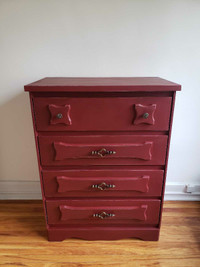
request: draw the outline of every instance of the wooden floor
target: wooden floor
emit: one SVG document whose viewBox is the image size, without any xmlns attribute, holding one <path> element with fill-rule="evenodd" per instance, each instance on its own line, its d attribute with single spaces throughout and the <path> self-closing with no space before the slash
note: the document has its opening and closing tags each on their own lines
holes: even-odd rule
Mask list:
<svg viewBox="0 0 200 267">
<path fill-rule="evenodd" d="M 166 202 L 164 206 L 164 210 L 160 241 L 156 242 L 147 242 L 131 239 L 127 239 L 115 241 L 87 241 L 72 239 L 66 240 L 62 242 L 48 242 L 46 236 L 45 225 L 41 201 L 0 201 L 0 266 L 65 266 L 69 267 L 98 266 L 113 266 L 117 267 L 128 266 L 163 266 L 174 267 L 178 266 L 185 267 L 189 267 L 200 266 L 200 202 Z"/>
</svg>

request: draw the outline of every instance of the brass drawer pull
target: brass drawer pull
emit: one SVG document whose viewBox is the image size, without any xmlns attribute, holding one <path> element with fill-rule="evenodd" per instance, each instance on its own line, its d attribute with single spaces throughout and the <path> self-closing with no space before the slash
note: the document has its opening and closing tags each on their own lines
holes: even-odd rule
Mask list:
<svg viewBox="0 0 200 267">
<path fill-rule="evenodd" d="M 92 185 L 92 189 L 93 188 L 101 190 L 105 190 L 111 188 L 115 188 L 115 185 L 113 184 L 107 184 L 104 182 L 100 183 L 102 184 L 96 184 Z"/>
<path fill-rule="evenodd" d="M 98 214 L 93 214 L 93 218 L 94 217 L 102 219 L 113 217 L 116 215 L 112 213 L 101 212 L 100 214 L 96 213 Z"/>
<path fill-rule="evenodd" d="M 93 155 L 97 155 L 101 157 L 103 157 L 107 155 L 117 154 L 116 153 L 116 151 L 110 151 L 104 148 L 103 148 L 99 150 L 96 150 L 95 152 L 95 150 L 90 153 Z"/>
</svg>

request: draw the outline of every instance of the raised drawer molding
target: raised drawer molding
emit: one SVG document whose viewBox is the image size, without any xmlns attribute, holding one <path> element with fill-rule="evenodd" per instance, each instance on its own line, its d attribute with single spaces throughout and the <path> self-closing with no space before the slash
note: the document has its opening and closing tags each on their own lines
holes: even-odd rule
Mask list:
<svg viewBox="0 0 200 267">
<path fill-rule="evenodd" d="M 68 238 L 79 238 L 89 240 L 113 240 L 125 238 L 138 238 L 143 240 L 158 241 L 161 224 L 162 212 L 170 139 L 176 91 L 181 91 L 181 85 L 156 77 L 76 78 L 57 78 L 49 77 L 24 86 L 25 90 L 29 92 L 37 152 L 41 186 L 46 223 L 49 241 L 61 241 Z"/>
</svg>

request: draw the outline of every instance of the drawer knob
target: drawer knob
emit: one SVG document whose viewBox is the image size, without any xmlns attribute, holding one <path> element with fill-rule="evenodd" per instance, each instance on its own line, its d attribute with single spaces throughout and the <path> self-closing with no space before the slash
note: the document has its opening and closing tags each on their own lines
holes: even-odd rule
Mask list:
<svg viewBox="0 0 200 267">
<path fill-rule="evenodd" d="M 101 157 L 103 157 L 107 155 L 117 154 L 116 153 L 116 151 L 110 151 L 104 148 L 101 149 L 96 151 L 92 151 L 91 154 L 93 155 L 97 155 Z"/>
<path fill-rule="evenodd" d="M 55 116 L 59 119 L 63 118 L 63 117 L 62 113 L 59 113 Z"/>
<path fill-rule="evenodd" d="M 149 117 L 149 113 L 144 113 L 143 116 L 144 119 L 147 119 Z"/>
<path fill-rule="evenodd" d="M 94 217 L 98 218 L 103 219 L 111 217 L 114 217 L 116 215 L 112 213 L 100 212 L 102 213 L 93 214 L 93 218 Z"/>
<path fill-rule="evenodd" d="M 104 182 L 100 183 L 102 184 L 96 184 L 92 185 L 92 189 L 93 188 L 101 190 L 105 190 L 111 188 L 115 188 L 115 185 L 113 184 L 107 184 Z"/>
</svg>

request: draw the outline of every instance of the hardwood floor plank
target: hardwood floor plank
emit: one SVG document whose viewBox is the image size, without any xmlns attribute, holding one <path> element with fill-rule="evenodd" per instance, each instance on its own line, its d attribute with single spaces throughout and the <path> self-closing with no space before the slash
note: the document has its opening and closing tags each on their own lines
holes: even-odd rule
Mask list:
<svg viewBox="0 0 200 267">
<path fill-rule="evenodd" d="M 141 266 L 168 266 L 195 267 L 200 266 L 200 202 L 165 202 L 164 209 L 160 240 L 157 242 L 148 242 L 132 239 L 126 239 L 114 241 L 87 241 L 75 239 L 69 239 L 62 242 L 48 242 L 47 239 L 42 205 L 41 201 L 0 201 L 0 266 L 43 266 L 47 267 L 62 266 L 82 267 L 87 266 L 106 266 L 110 267 Z"/>
</svg>

